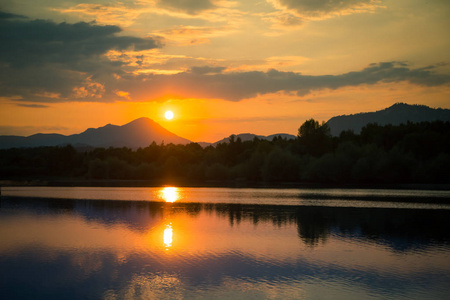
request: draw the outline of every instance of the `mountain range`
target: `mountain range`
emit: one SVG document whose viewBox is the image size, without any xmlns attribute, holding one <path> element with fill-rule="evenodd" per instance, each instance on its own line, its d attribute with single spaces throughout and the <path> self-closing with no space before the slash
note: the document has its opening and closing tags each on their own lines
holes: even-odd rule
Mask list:
<svg viewBox="0 0 450 300">
<path fill-rule="evenodd" d="M 352 130 L 356 133 L 359 134 L 364 126 L 370 123 L 376 123 L 379 125 L 385 125 L 389 124 L 396 125 L 407 123 L 409 121 L 415 123 L 427 121 L 434 121 L 438 120 L 445 121 L 450 121 L 450 109 L 433 108 L 423 105 L 411 105 L 403 103 L 397 103 L 381 111 L 361 113 L 350 115 L 343 115 L 334 117 L 327 121 L 327 124 L 330 128 L 332 136 L 338 136 L 343 130 Z"/>
<path fill-rule="evenodd" d="M 189 144 L 190 140 L 180 137 L 164 128 L 153 120 L 143 117 L 121 126 L 109 124 L 98 128 L 90 128 L 81 133 L 67 136 L 59 134 L 35 134 L 27 137 L 19 136 L 0 136 L 0 149 L 46 146 L 57 146 L 70 144 L 78 148 L 89 147 L 127 147 L 135 149 L 141 147 L 148 147 L 152 142 L 170 144 Z M 380 111 L 338 116 L 331 118 L 327 123 L 330 128 L 332 135 L 337 136 L 344 130 L 352 130 L 356 133 L 360 132 L 362 127 L 370 123 L 376 123 L 380 125 L 392 124 L 397 125 L 408 121 L 416 122 L 442 120 L 443 121 L 450 121 L 450 109 L 436 109 L 421 105 L 410 105 L 402 103 L 397 103 L 390 107 Z M 249 133 L 242 133 L 234 136 L 244 141 L 251 140 L 256 137 L 260 139 L 272 140 L 276 136 L 288 139 L 295 139 L 296 136 L 282 133 L 266 136 L 257 135 Z M 199 142 L 204 147 L 210 145 L 215 146 L 220 143 L 229 142 L 230 136 L 214 143 Z"/>
</svg>

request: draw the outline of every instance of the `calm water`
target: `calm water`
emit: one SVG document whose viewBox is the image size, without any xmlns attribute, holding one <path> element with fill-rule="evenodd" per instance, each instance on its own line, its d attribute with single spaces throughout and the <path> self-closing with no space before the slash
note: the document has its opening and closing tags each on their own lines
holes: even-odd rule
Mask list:
<svg viewBox="0 0 450 300">
<path fill-rule="evenodd" d="M 0 212 L 0 299 L 334 299 L 450 299 L 450 207 L 449 192 L 369 190 L 332 190 L 188 188 L 16 188 L 2 188 Z"/>
</svg>

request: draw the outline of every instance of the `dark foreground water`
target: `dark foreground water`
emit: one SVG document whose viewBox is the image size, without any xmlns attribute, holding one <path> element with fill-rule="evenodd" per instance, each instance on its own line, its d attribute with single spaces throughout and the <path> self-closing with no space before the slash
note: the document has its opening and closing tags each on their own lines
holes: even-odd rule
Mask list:
<svg viewBox="0 0 450 300">
<path fill-rule="evenodd" d="M 356 190 L 304 190 L 144 188 L 4 188 L 0 209 L 0 299 L 450 299 L 450 209 L 447 192 Z"/>
</svg>

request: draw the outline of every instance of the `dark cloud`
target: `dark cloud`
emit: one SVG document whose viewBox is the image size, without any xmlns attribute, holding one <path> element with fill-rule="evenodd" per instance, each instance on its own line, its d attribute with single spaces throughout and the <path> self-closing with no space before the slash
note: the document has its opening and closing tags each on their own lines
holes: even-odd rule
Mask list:
<svg viewBox="0 0 450 300">
<path fill-rule="evenodd" d="M 4 12 L 0 11 L 0 19 L 14 19 L 18 18 L 21 19 L 25 19 L 26 17 L 22 15 L 20 15 Z"/>
<path fill-rule="evenodd" d="M 116 26 L 106 25 L 102 26 L 91 23 L 82 22 L 73 24 L 65 23 L 58 24 L 50 21 L 40 20 L 23 20 L 7 18 L 2 18 L 0 21 L 0 40 L 2 41 L 0 45 L 0 61 L 5 62 L 14 67 L 21 67 L 38 64 L 47 63 L 55 63 L 71 65 L 75 65 L 79 62 L 93 57 L 97 57 L 112 49 L 121 50 L 132 48 L 139 50 L 150 49 L 158 47 L 159 43 L 153 39 L 145 39 L 128 36 L 116 36 L 122 30 Z"/>
<path fill-rule="evenodd" d="M 31 108 L 47 108 L 50 106 L 38 104 L 23 104 L 19 103 L 18 105 L 17 103 L 17 106 Z"/>
<path fill-rule="evenodd" d="M 0 84 L 1 96 L 15 96 L 20 95 L 24 100 L 39 101 L 44 100 L 49 97 L 35 95 L 43 95 L 50 93 L 59 94 L 62 101 L 74 93 L 74 89 L 84 86 L 85 90 L 81 95 L 98 97 L 99 85 L 95 90 L 95 80 L 105 81 L 105 77 L 111 77 L 114 72 L 120 73 L 122 63 L 109 61 L 104 55 L 110 50 L 144 50 L 160 47 L 160 43 L 157 39 L 126 36 L 118 36 L 122 29 L 115 26 L 81 22 L 73 24 L 65 23 L 56 23 L 44 20 L 30 20 L 21 16 L 7 13 L 0 13 Z M 46 101 L 59 101 L 54 96 Z M 78 88 L 78 92 L 84 91 Z"/>
<path fill-rule="evenodd" d="M 199 75 L 216 74 L 221 73 L 227 68 L 223 67 L 217 67 L 203 66 L 199 66 L 197 67 L 193 67 L 190 69 L 190 73 L 191 73 Z"/>
<path fill-rule="evenodd" d="M 185 13 L 193 15 L 197 14 L 205 10 L 215 8 L 215 5 L 209 0 L 158 0 L 158 6 L 171 9 L 177 11 L 185 12 Z"/>
<path fill-rule="evenodd" d="M 408 82 L 415 85 L 430 86 L 441 86 L 450 84 L 450 75 L 439 73 L 439 65 L 415 68 L 404 62 L 385 62 L 372 64 L 361 70 L 337 75 L 323 75 L 319 76 L 307 75 L 295 72 L 284 72 L 276 70 L 245 72 L 226 72 L 226 68 L 215 66 L 203 66 L 191 67 L 188 71 L 172 75 L 144 74 L 136 75 L 132 72 L 137 67 L 128 65 L 120 60 L 111 62 L 103 54 L 112 49 L 120 50 L 129 49 L 141 50 L 154 48 L 160 46 L 156 39 L 144 39 L 128 36 L 117 36 L 121 29 L 116 26 L 102 26 L 90 23 L 60 24 L 48 21 L 26 19 L 10 14 L 4 14 L 0 19 L 0 96 L 13 98 L 26 103 L 32 102 L 93 101 L 112 101 L 120 99 L 119 92 L 128 93 L 130 99 L 137 101 L 153 100 L 170 96 L 184 98 L 221 99 L 236 101 L 269 93 L 284 92 L 302 96 L 321 89 L 337 89 L 350 86 L 370 85 L 386 82 Z M 139 56 L 137 62 L 142 64 L 146 57 Z"/>
<path fill-rule="evenodd" d="M 349 9 L 361 8 L 366 6 L 376 5 L 377 1 L 371 0 L 276 0 L 280 5 L 286 8 L 295 10 L 299 14 L 307 16 L 319 16 L 324 15 L 335 12 L 338 12 Z"/>
<path fill-rule="evenodd" d="M 68 130 L 70 128 L 58 126 L 0 126 L 0 135 L 7 135 L 28 136 L 34 134 L 37 132 L 55 132 Z"/>
<path fill-rule="evenodd" d="M 398 62 L 383 62 L 370 65 L 363 70 L 336 75 L 323 75 L 319 76 L 305 75 L 293 72 L 284 72 L 273 70 L 266 72 L 255 71 L 251 72 L 242 72 L 222 73 L 186 72 L 173 75 L 147 75 L 122 82 L 124 89 L 129 90 L 132 99 L 144 97 L 153 98 L 163 97 L 167 93 L 176 94 L 181 97 L 196 98 L 225 99 L 231 101 L 237 101 L 259 95 L 283 91 L 296 94 L 300 96 L 306 95 L 314 90 L 331 89 L 337 89 L 350 86 L 371 85 L 386 82 L 408 82 L 415 85 L 428 86 L 435 86 L 448 85 L 450 81 L 450 75 L 436 73 L 436 66 L 415 69 Z"/>
</svg>

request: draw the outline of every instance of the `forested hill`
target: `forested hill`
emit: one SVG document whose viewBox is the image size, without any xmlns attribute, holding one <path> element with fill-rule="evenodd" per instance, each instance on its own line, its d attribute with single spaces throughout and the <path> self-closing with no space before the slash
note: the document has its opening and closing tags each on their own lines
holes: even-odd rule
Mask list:
<svg viewBox="0 0 450 300">
<path fill-rule="evenodd" d="M 173 180 L 190 181 L 196 184 L 215 181 L 299 183 L 366 184 L 431 183 L 450 184 L 450 122 L 440 121 L 381 126 L 374 124 L 367 125 L 357 134 L 347 131 L 337 137 L 332 137 L 326 124 L 311 119 L 300 125 L 298 138 L 290 139 L 279 137 L 270 140 L 255 138 L 246 142 L 234 137 L 216 146 L 201 147 L 197 142 L 184 145 L 152 143 L 144 148 L 132 149 L 123 147 L 117 148 L 96 148 L 84 152 L 78 151 L 72 146 L 5 149 L 0 149 L 0 180 L 46 179 L 51 178 L 61 179 L 68 178 L 95 180 L 149 180 L 167 184 Z"/>
<path fill-rule="evenodd" d="M 216 146 L 221 143 L 229 143 L 232 138 L 237 139 L 241 139 L 241 141 L 250 141 L 254 139 L 255 138 L 257 138 L 261 140 L 265 140 L 272 141 L 275 137 L 289 140 L 297 138 L 296 137 L 296 136 L 289 134 L 282 133 L 274 134 L 267 136 L 257 135 L 249 133 L 240 133 L 242 134 L 232 135 L 209 145 Z"/>
<path fill-rule="evenodd" d="M 338 116 L 331 118 L 327 123 L 333 136 L 338 136 L 343 130 L 352 130 L 356 133 L 359 134 L 364 126 L 370 123 L 375 123 L 382 125 L 392 124 L 393 125 L 406 124 L 408 121 L 417 123 L 420 122 L 429 122 L 437 120 L 446 121 L 450 121 L 450 109 L 443 109 L 439 108 L 435 109 L 424 105 L 411 105 L 403 103 L 396 103 L 390 107 L 380 111 Z"/>
</svg>

